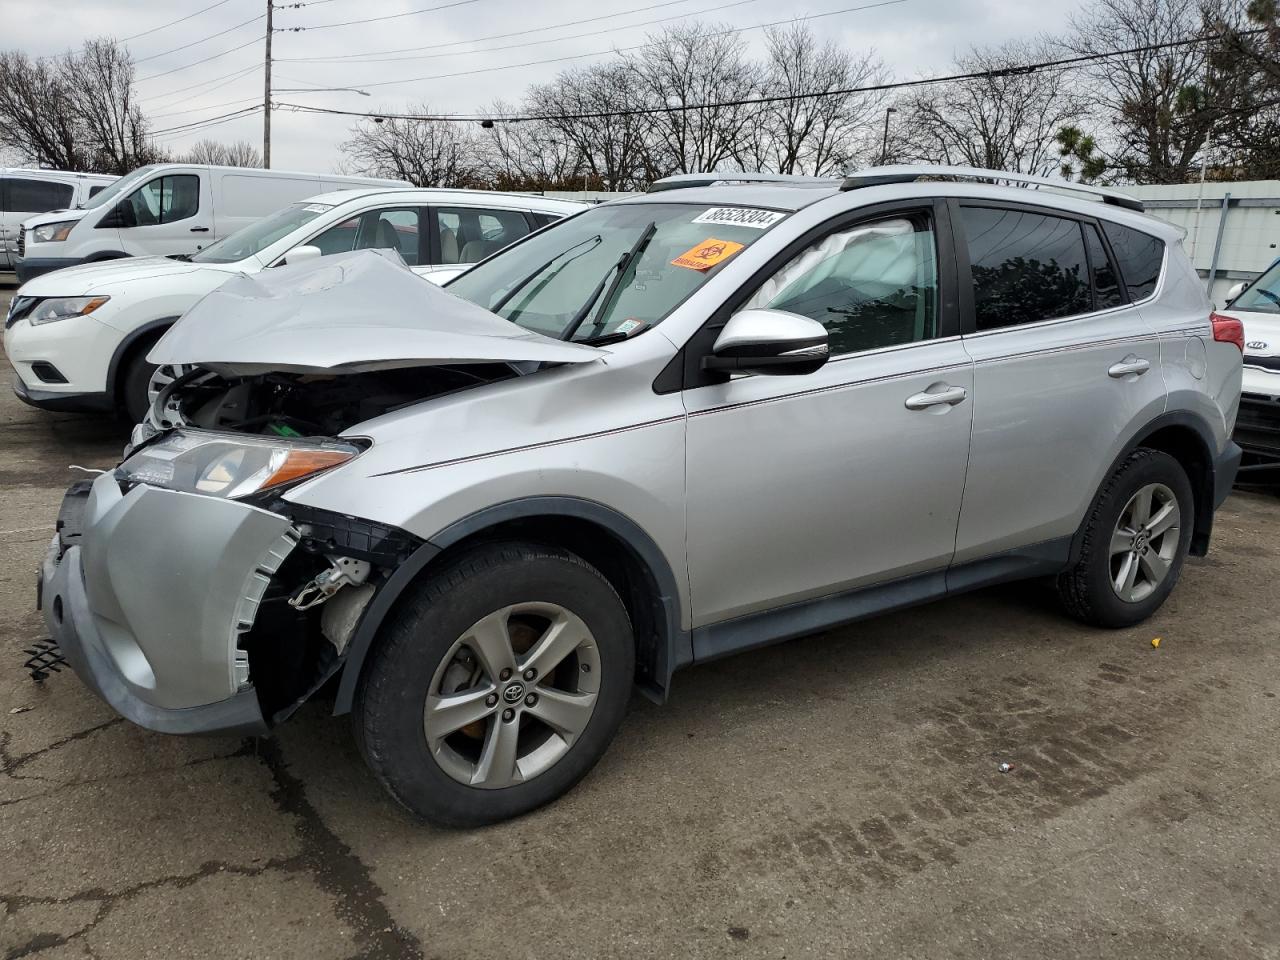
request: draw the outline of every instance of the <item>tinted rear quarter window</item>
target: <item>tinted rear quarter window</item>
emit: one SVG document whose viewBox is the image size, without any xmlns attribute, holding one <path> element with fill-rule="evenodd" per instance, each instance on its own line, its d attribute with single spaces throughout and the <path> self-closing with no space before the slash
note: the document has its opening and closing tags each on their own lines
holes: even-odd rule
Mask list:
<svg viewBox="0 0 1280 960">
<path fill-rule="evenodd" d="M 962 207 L 961 218 L 969 252 L 977 330 L 988 330 L 1086 313 L 1092 309 L 1089 268 L 1079 221 L 1011 209 Z"/>
<path fill-rule="evenodd" d="M 1125 301 L 1119 278 L 1103 243 L 1097 227 L 1092 224 L 1085 224 L 1084 230 L 1090 265 L 1095 298 L 1095 309 L 1102 310 L 1122 305 Z"/>
<path fill-rule="evenodd" d="M 1104 221 L 1103 228 L 1114 253 L 1125 285 L 1132 301 L 1137 301 L 1151 296 L 1159 280 L 1164 254 L 1164 244 L 1161 240 L 1135 229 Z"/>
<path fill-rule="evenodd" d="M 38 213 L 64 209 L 70 206 L 74 190 L 71 185 L 37 180 L 12 178 L 7 181 L 7 189 L 6 210 L 20 212 Z"/>
</svg>

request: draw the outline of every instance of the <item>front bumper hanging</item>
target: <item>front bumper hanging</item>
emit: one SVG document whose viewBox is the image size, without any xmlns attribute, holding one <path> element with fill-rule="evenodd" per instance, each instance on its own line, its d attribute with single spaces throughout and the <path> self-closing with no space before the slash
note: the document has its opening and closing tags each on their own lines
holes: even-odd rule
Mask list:
<svg viewBox="0 0 1280 960">
<path fill-rule="evenodd" d="M 255 689 L 248 683 L 248 661 L 237 642 L 252 626 L 269 580 L 298 541 L 289 519 L 243 503 L 143 486 L 123 494 L 113 475 L 101 475 L 88 490 L 80 483 L 69 491 L 39 577 L 38 601 L 53 641 L 81 680 L 121 715 L 147 729 L 176 734 L 260 734 L 267 730 Z"/>
</svg>

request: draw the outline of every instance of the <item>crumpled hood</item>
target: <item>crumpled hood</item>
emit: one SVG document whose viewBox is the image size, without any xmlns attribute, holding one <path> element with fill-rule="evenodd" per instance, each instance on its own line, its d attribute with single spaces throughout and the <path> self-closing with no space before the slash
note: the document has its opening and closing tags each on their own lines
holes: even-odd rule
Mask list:
<svg viewBox="0 0 1280 960">
<path fill-rule="evenodd" d="M 249 375 L 273 371 L 303 373 L 348 373 L 413 366 L 475 362 L 587 362 L 605 354 L 597 348 L 555 340 L 530 332 L 415 275 L 394 252 L 364 250 L 232 278 L 188 310 L 147 355 L 151 364 L 196 364 L 223 374 Z"/>
<path fill-rule="evenodd" d="M 23 295 L 40 296 L 79 296 L 99 293 L 122 284 L 129 285 L 157 279 L 169 279 L 186 275 L 208 275 L 211 284 L 219 282 L 234 270 L 228 269 L 228 265 L 198 264 L 157 256 L 147 257 L 129 257 L 79 265 L 38 276 L 24 284 L 21 291 Z M 205 292 L 198 281 L 195 286 L 199 293 Z"/>
</svg>

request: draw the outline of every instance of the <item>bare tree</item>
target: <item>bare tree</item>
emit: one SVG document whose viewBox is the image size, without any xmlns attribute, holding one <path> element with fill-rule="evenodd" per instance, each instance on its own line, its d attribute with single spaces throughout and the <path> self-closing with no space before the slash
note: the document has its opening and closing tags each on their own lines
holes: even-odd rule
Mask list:
<svg viewBox="0 0 1280 960">
<path fill-rule="evenodd" d="M 1059 167 L 1058 131 L 1076 121 L 1086 108 L 1082 98 L 1066 85 L 1060 71 L 1027 71 L 1024 65 L 1048 58 L 1042 45 L 1015 42 L 992 48 L 976 48 L 956 61 L 956 72 L 987 74 L 976 79 L 917 87 L 897 104 L 902 118 L 895 141 L 895 153 L 908 159 L 1045 175 Z"/>
<path fill-rule="evenodd" d="M 1215 108 L 1204 95 L 1209 83 L 1209 47 L 1196 43 L 1142 51 L 1101 61 L 1083 70 L 1101 150 L 1111 169 L 1110 176 L 1138 182 L 1177 183 L 1188 180 L 1198 161 L 1198 153 L 1214 121 Z M 1199 0 L 1097 0 L 1072 18 L 1072 32 L 1061 44 L 1068 52 L 1084 55 L 1165 44 L 1198 36 L 1203 30 Z"/>
<path fill-rule="evenodd" d="M 1217 177 L 1224 179 L 1272 179 L 1280 177 L 1280 8 L 1275 0 L 1217 0 L 1216 4 L 1205 8 L 1206 29 L 1217 38 L 1211 49 L 1204 101 L 1212 116 L 1211 139 Z"/>
<path fill-rule="evenodd" d="M 646 179 L 646 132 L 649 128 L 649 118 L 630 112 L 636 104 L 633 75 L 625 63 L 614 62 L 565 71 L 549 83 L 532 87 L 524 110 L 531 115 L 549 117 L 539 122 L 561 135 L 573 148 L 582 167 L 581 174 L 594 182 L 598 189 L 619 190 L 634 188 Z"/>
<path fill-rule="evenodd" d="M 128 52 L 113 39 L 88 40 L 80 52 L 69 52 L 56 59 L 32 59 L 21 53 L 0 53 L 0 144 L 31 162 L 60 169 L 91 170 L 122 174 L 160 155 L 147 135 L 147 122 L 133 97 L 134 66 Z"/>
<path fill-rule="evenodd" d="M 728 26 L 693 22 L 673 26 L 650 38 L 651 43 L 625 59 L 631 73 L 631 102 L 658 111 L 648 115 L 648 168 L 653 176 L 671 173 L 706 171 L 738 166 L 737 156 L 760 111 L 756 105 L 735 102 L 759 97 L 761 73 L 759 66 L 745 58 L 745 41 Z"/>
<path fill-rule="evenodd" d="M 549 122 L 538 119 L 522 119 L 515 122 L 500 120 L 484 131 L 480 139 L 480 160 L 485 178 L 499 190 L 572 190 L 581 187 L 584 166 L 579 148 L 562 131 Z M 498 101 L 492 107 L 489 115 L 497 117 L 528 116 L 531 111 Z"/>
<path fill-rule="evenodd" d="M 752 124 L 740 157 L 743 167 L 782 173 L 820 175 L 844 169 L 875 140 L 875 126 L 885 95 L 850 93 L 850 89 L 882 82 L 886 75 L 884 66 L 871 50 L 858 55 L 829 40 L 821 44 L 807 25 L 799 24 L 787 29 L 774 28 L 767 31 L 767 50 L 761 91 L 765 96 L 786 98 L 761 105 L 758 123 Z"/>
<path fill-rule="evenodd" d="M 57 62 L 49 60 L 34 60 L 22 52 L 0 52 L 0 145 L 23 161 L 50 168 L 69 170 L 87 170 L 90 164 L 89 147 L 83 136 L 83 127 Z"/>
<path fill-rule="evenodd" d="M 350 138 L 339 147 L 349 156 L 350 168 L 369 175 L 407 180 L 418 186 L 472 187 L 480 184 L 477 144 L 473 135 L 466 127 L 447 121 L 387 118 L 362 120 L 352 128 Z M 414 114 L 430 115 L 430 106 L 421 104 L 411 109 Z"/>
<path fill-rule="evenodd" d="M 238 141 L 228 145 L 209 139 L 204 139 L 195 143 L 185 156 L 186 162 L 198 164 L 260 168 L 262 164 L 261 154 L 254 145 L 246 141 Z"/>
<path fill-rule="evenodd" d="M 124 174 L 154 158 L 154 152 L 147 135 L 147 123 L 138 104 L 133 99 L 134 65 L 126 49 L 110 38 L 87 41 L 80 54 L 65 54 L 61 67 L 69 99 L 84 128 L 85 134 L 93 146 L 96 167 L 105 172 Z"/>
</svg>

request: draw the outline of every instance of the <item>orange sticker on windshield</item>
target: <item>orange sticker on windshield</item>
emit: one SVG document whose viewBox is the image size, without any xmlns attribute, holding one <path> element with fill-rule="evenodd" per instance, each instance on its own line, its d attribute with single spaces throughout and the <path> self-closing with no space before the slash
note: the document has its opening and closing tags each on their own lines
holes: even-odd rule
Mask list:
<svg viewBox="0 0 1280 960">
<path fill-rule="evenodd" d="M 734 255 L 746 245 L 740 243 L 709 238 L 671 261 L 672 265 L 700 271 L 705 271 Z"/>
</svg>

